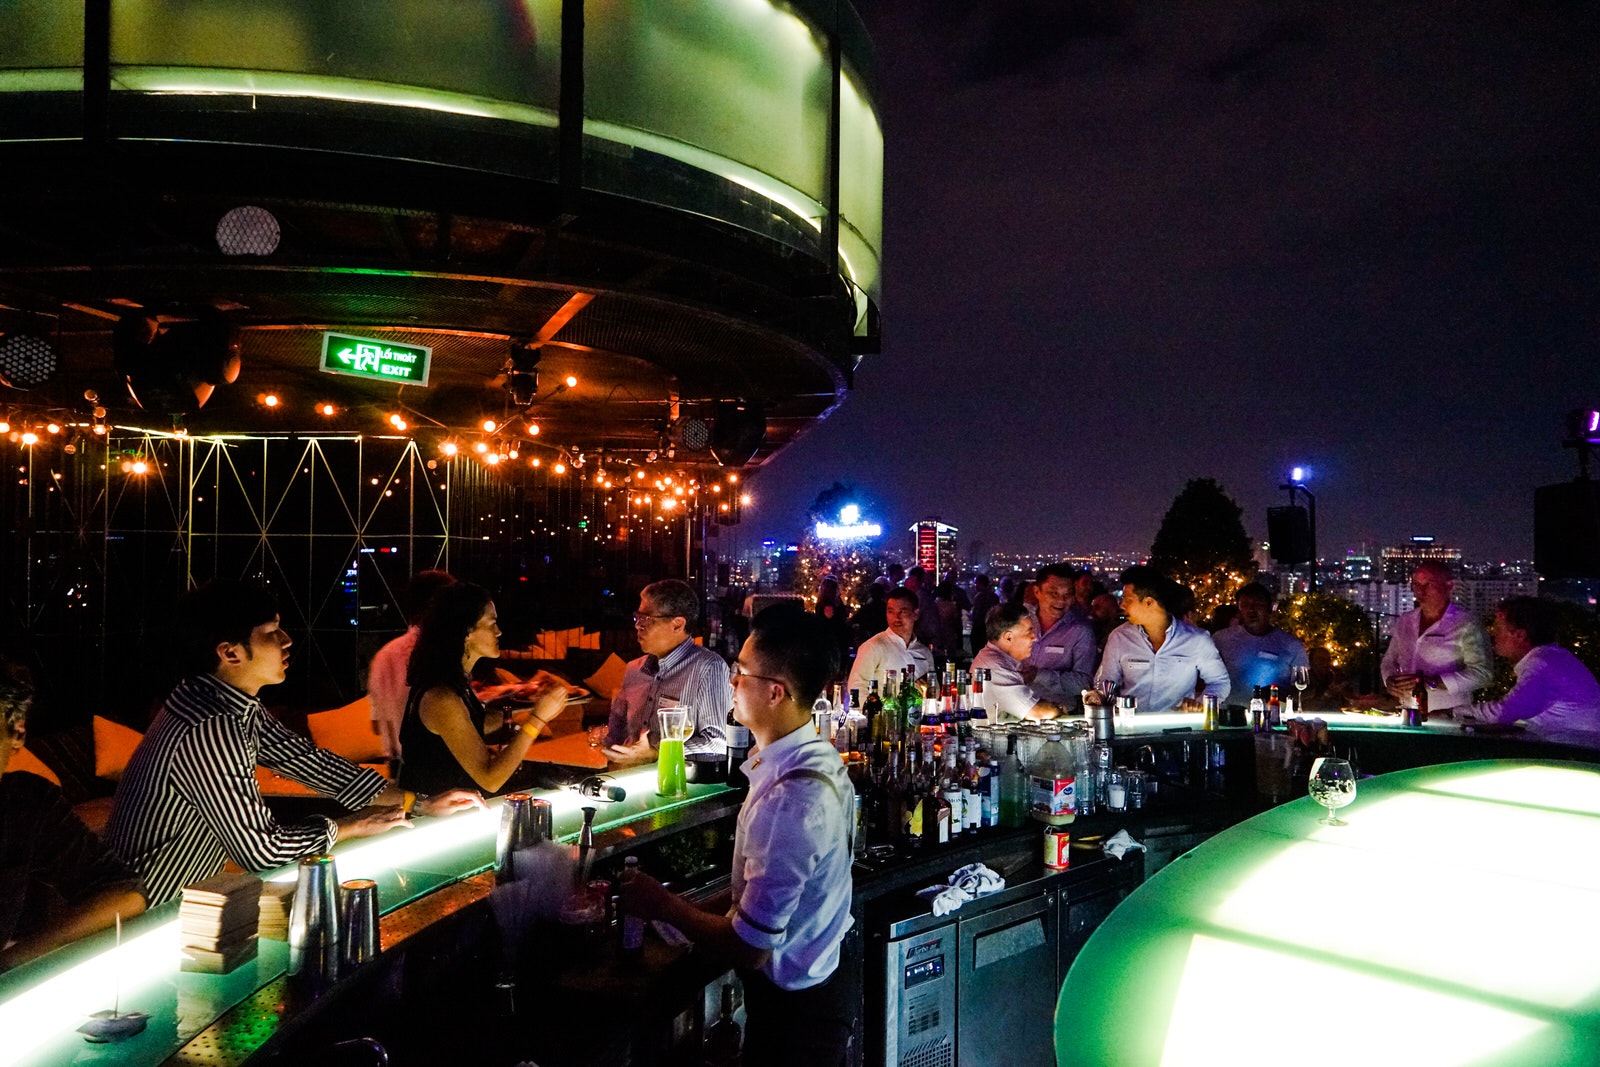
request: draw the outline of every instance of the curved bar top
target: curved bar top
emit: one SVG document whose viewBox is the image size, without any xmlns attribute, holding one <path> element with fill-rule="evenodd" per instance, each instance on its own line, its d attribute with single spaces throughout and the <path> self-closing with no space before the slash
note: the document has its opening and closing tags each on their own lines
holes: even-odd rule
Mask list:
<svg viewBox="0 0 1600 1067">
<path fill-rule="evenodd" d="M 1431 766 L 1364 779 L 1339 828 L 1319 824 L 1323 810 L 1308 797 L 1277 807 L 1221 833 L 1170 864 L 1128 897 L 1088 941 L 1060 991 L 1055 1022 L 1055 1051 L 1059 1064 L 1175 1065 L 1227 1062 L 1234 1065 L 1291 1063 L 1318 1046 L 1366 1064 L 1591 1064 L 1600 1045 L 1600 791 L 1600 768 L 1576 763 L 1493 760 Z"/>
<path fill-rule="evenodd" d="M 283 942 L 262 940 L 257 958 L 222 976 L 180 972 L 178 901 L 172 901 L 125 924 L 120 950 L 109 931 L 87 938 L 0 976 L 0 1066 L 98 1062 L 132 1065 L 161 1063 L 229 1010 L 284 973 L 288 950 Z M 500 803 L 490 800 L 488 810 L 416 822 L 413 828 L 335 846 L 339 879 L 376 879 L 381 910 L 386 914 L 493 867 Z M 630 842 L 642 842 L 665 814 L 706 803 L 734 792 L 724 785 L 691 785 L 686 799 L 671 800 L 655 796 L 656 768 L 652 765 L 610 776 L 629 793 L 622 802 L 596 804 L 595 834 L 621 829 Z M 75 1030 L 94 1012 L 110 1009 L 117 1002 L 122 1011 L 144 1011 L 150 1016 L 145 1032 L 118 1044 L 90 1045 Z M 533 792 L 551 803 L 556 838 L 575 842 L 582 825 L 581 807 L 595 802 L 567 789 Z M 269 881 L 293 881 L 297 876 L 293 866 L 263 875 Z"/>
</svg>

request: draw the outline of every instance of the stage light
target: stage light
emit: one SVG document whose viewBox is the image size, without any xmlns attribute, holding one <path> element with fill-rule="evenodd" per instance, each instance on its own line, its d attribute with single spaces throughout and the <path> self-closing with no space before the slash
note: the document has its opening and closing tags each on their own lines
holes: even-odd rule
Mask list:
<svg viewBox="0 0 1600 1067">
<path fill-rule="evenodd" d="M 0 384 L 19 390 L 27 390 L 44 385 L 54 377 L 60 362 L 54 346 L 47 338 L 36 334 L 17 333 L 0 338 Z"/>
<path fill-rule="evenodd" d="M 319 406 L 319 410 L 322 415 L 332 417 L 336 412 L 336 407 L 331 403 L 324 403 Z"/>
<path fill-rule="evenodd" d="M 711 428 L 706 419 L 695 417 L 682 419 L 679 426 L 680 440 L 686 449 L 696 452 L 702 452 L 709 448 L 711 443 Z"/>
<path fill-rule="evenodd" d="M 191 414 L 201 410 L 217 386 L 236 382 L 241 369 L 239 331 L 224 314 L 208 307 L 188 321 L 161 323 L 138 312 L 121 317 L 113 330 L 113 352 L 116 369 L 123 377 L 131 398 L 143 411 Z"/>
</svg>

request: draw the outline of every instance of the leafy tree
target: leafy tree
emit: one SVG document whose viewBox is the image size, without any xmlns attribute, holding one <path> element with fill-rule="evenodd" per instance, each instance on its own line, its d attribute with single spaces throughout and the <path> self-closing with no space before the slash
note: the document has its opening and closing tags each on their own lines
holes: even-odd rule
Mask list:
<svg viewBox="0 0 1600 1067">
<path fill-rule="evenodd" d="M 1317 592 L 1297 594 L 1280 607 L 1276 620 L 1279 626 L 1299 638 L 1308 648 L 1325 647 L 1331 654 L 1333 665 L 1361 691 L 1369 690 L 1378 655 L 1370 615 L 1358 605 L 1334 594 Z"/>
<path fill-rule="evenodd" d="M 1230 602 L 1238 588 L 1254 579 L 1257 569 L 1242 521 L 1242 508 L 1225 493 L 1219 483 L 1211 478 L 1191 479 L 1168 508 L 1152 545 L 1150 563 L 1194 591 L 1198 616 L 1206 617 L 1218 606 Z"/>
<path fill-rule="evenodd" d="M 837 522 L 841 507 L 850 503 L 862 504 L 864 511 L 871 511 L 854 485 L 836 482 L 817 496 L 808 509 L 806 527 L 801 539 L 792 589 L 814 604 L 821 578 L 830 574 L 838 579 L 842 596 L 852 608 L 859 605 L 863 585 L 883 570 L 875 546 L 870 542 L 839 543 L 821 540 L 816 535 L 815 528 L 818 521 Z"/>
</svg>

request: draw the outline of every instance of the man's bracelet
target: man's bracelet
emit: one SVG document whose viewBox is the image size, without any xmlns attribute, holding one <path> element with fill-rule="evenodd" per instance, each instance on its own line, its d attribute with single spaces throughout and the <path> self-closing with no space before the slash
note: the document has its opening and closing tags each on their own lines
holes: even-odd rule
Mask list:
<svg viewBox="0 0 1600 1067">
<path fill-rule="evenodd" d="M 543 730 L 545 723 L 536 716 L 533 716 L 520 727 L 521 732 L 525 734 L 531 739 L 536 739 Z"/>
<path fill-rule="evenodd" d="M 415 807 L 420 803 L 426 802 L 430 796 L 410 791 L 403 791 L 402 809 L 405 814 L 410 815 Z"/>
</svg>

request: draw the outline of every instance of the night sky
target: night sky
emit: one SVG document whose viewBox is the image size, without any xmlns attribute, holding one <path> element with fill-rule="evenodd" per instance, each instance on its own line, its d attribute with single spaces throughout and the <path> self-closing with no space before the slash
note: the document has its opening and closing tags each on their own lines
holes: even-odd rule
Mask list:
<svg viewBox="0 0 1600 1067">
<path fill-rule="evenodd" d="M 997 550 L 1147 549 L 1167 505 L 1189 477 L 1214 476 L 1244 508 L 1246 531 L 1260 538 L 1286 469 L 1298 461 L 1313 467 L 1322 555 L 1336 557 L 1360 539 L 1432 534 L 1480 560 L 1532 555 L 1532 487 L 1574 475 L 1575 454 L 1560 447 L 1566 410 L 1600 404 L 1600 180 L 1594 44 L 1600 37 L 1596 5 L 1580 3 L 1355 4 L 1210 2 L 1191 6 L 1017 0 L 856 0 L 879 50 L 879 101 L 887 137 L 883 354 L 866 358 L 848 402 L 758 474 L 743 536 L 799 537 L 806 505 L 836 479 L 854 483 L 891 532 L 933 513 Z"/>
</svg>

